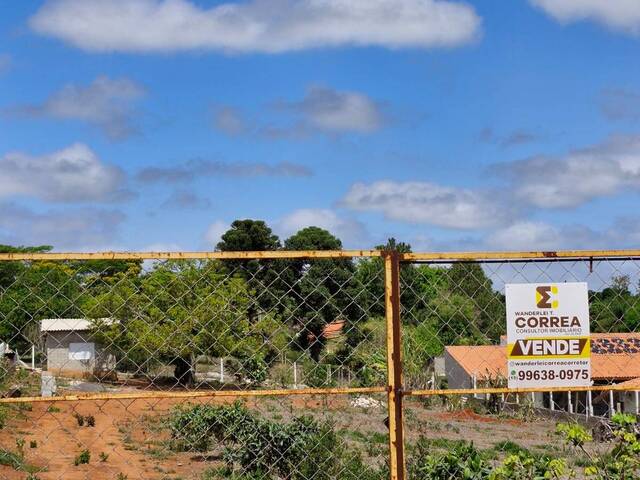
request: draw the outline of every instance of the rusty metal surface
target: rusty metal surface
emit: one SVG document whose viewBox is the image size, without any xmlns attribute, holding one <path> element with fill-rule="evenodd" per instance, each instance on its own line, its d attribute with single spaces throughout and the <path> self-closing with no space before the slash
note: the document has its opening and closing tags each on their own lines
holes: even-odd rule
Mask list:
<svg viewBox="0 0 640 480">
<path fill-rule="evenodd" d="M 399 266 L 399 254 L 395 252 L 385 252 L 384 256 L 385 266 L 385 302 L 387 333 L 388 404 L 390 459 L 390 474 L 392 480 L 403 480 L 405 476 L 404 441 L 402 396 L 401 392 L 402 386 L 402 349 L 401 336 Z"/>
<path fill-rule="evenodd" d="M 217 251 L 203 252 L 106 252 L 84 253 L 80 252 L 40 253 L 0 253 L 0 261 L 35 260 L 50 261 L 73 260 L 151 260 L 222 259 L 255 259 L 334 258 L 380 257 L 382 252 L 378 250 L 347 250 L 333 251 L 329 250 L 315 251 L 292 251 L 277 250 L 273 251 L 256 251 L 222 252 Z"/>
<path fill-rule="evenodd" d="M 601 258 L 640 258 L 640 250 L 574 250 L 552 251 L 539 251 L 511 252 L 507 251 L 499 252 L 458 252 L 440 253 L 436 252 L 428 253 L 407 253 L 401 254 L 401 261 L 462 261 L 466 260 L 473 261 L 485 260 L 542 259 L 552 260 L 555 259 L 579 259 L 584 258 L 585 260 Z"/>
<path fill-rule="evenodd" d="M 67 395 L 51 397 L 30 397 L 0 398 L 0 404 L 12 404 L 42 402 L 46 403 L 106 400 L 167 399 L 183 398 L 187 399 L 191 398 L 238 397 L 283 396 L 326 395 L 336 395 L 372 393 L 383 393 L 388 390 L 384 387 L 363 387 L 361 388 L 312 388 L 290 389 L 258 390 L 236 390 L 168 392 L 164 391 L 119 393 L 107 393 L 80 395 Z"/>
</svg>

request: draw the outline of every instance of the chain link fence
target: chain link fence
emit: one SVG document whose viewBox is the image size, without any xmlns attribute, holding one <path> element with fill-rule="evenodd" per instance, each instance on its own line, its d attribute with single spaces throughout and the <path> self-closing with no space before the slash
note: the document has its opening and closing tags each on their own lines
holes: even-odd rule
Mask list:
<svg viewBox="0 0 640 480">
<path fill-rule="evenodd" d="M 613 455 L 621 412 L 628 415 L 624 428 L 634 430 L 640 386 L 640 252 L 584 252 L 465 254 L 428 254 L 370 251 L 160 253 L 156 254 L 1 254 L 0 266 L 0 479 L 137 479 L 192 480 L 454 478 L 568 478 L 572 471 L 579 477 L 593 464 L 605 473 L 598 459 Z M 506 388 L 505 283 L 569 282 L 587 282 L 589 287 L 593 387 L 517 391 Z M 637 464 L 623 464 L 626 476 L 600 478 L 637 478 Z M 561 424 L 582 429 L 563 434 Z M 590 439 L 575 440 L 582 430 Z"/>
</svg>

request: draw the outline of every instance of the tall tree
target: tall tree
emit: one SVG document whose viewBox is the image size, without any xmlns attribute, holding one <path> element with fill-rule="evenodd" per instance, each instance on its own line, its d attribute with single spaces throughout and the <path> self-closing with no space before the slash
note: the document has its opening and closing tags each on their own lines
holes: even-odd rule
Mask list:
<svg viewBox="0 0 640 480">
<path fill-rule="evenodd" d="M 452 265 L 448 272 L 449 291 L 454 294 L 471 301 L 474 308 L 474 315 L 468 315 L 469 326 L 464 330 L 469 332 L 476 331 L 483 332 L 486 339 L 494 341 L 499 340 L 500 335 L 505 333 L 504 321 L 506 313 L 505 312 L 504 297 L 493 289 L 492 281 L 485 273 L 481 265 L 476 262 L 457 262 Z"/>
<path fill-rule="evenodd" d="M 274 259 L 249 259 L 245 260 L 225 260 L 225 264 L 231 273 L 242 275 L 248 283 L 253 294 L 253 300 L 249 310 L 251 318 L 255 318 L 259 311 L 267 312 L 271 311 L 282 312 L 287 306 L 286 292 L 290 289 L 292 280 L 289 276 L 288 262 Z M 235 220 L 228 231 L 223 234 L 217 248 L 221 251 L 271 251 L 281 249 L 281 244 L 279 238 L 263 220 Z"/>
<path fill-rule="evenodd" d="M 251 299 L 246 281 L 238 275 L 230 276 L 219 261 L 173 261 L 158 264 L 139 278 L 123 278 L 110 289 L 95 299 L 96 304 L 93 309 L 97 318 L 106 316 L 116 319 L 116 324 L 95 320 L 94 336 L 109 347 L 118 358 L 124 357 L 128 368 L 145 372 L 159 364 L 172 364 L 175 369 L 175 376 L 179 383 L 188 386 L 193 383 L 195 358 L 200 355 L 217 356 L 232 356 L 238 358 L 264 361 L 275 354 L 274 348 L 263 336 L 270 330 L 275 330 L 275 325 L 268 317 L 260 319 L 258 324 L 251 324 L 248 311 Z"/>
<path fill-rule="evenodd" d="M 325 343 L 322 333 L 325 326 L 338 319 L 346 320 L 346 329 L 366 316 L 367 308 L 364 304 L 367 299 L 355 274 L 355 265 L 351 259 L 341 258 L 337 259 L 300 260 L 290 262 L 290 269 L 295 280 L 290 296 L 293 297 L 293 310 L 291 315 L 300 330 L 298 346 L 309 352 L 313 359 L 318 360 Z M 342 242 L 328 231 L 314 226 L 310 226 L 302 229 L 285 241 L 285 248 L 289 250 L 342 250 Z"/>
<path fill-rule="evenodd" d="M 278 237 L 272 231 L 264 221 L 260 220 L 245 219 L 243 220 L 236 220 L 231 224 L 231 228 L 224 233 L 221 237 L 221 241 L 217 244 L 217 248 L 222 251 L 255 251 L 276 250 L 280 248 L 280 242 Z"/>
</svg>

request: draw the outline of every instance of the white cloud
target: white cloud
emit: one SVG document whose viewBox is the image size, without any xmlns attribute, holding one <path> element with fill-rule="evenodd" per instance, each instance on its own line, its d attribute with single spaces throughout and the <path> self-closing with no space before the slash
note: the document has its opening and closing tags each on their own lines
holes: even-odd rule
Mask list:
<svg viewBox="0 0 640 480">
<path fill-rule="evenodd" d="M 93 250 L 106 247 L 111 245 L 119 238 L 119 229 L 125 218 L 124 214 L 118 211 L 90 208 L 66 210 L 51 210 L 41 213 L 11 203 L 7 204 L 0 203 L 0 243 L 19 245 L 53 245 L 57 250 L 66 249 L 85 250 L 89 248 Z"/>
<path fill-rule="evenodd" d="M 533 5 L 538 7 L 562 23 L 566 23 L 585 20 L 595 21 L 613 29 L 633 35 L 640 35 L 640 3 L 636 0 L 529 0 Z"/>
<path fill-rule="evenodd" d="M 563 238 L 561 230 L 549 224 L 543 222 L 527 221 L 521 221 L 495 231 L 487 237 L 486 242 L 491 248 L 495 248 L 503 250 L 549 250 L 558 249 L 567 240 Z"/>
<path fill-rule="evenodd" d="M 229 106 L 218 107 L 214 112 L 214 127 L 228 135 L 254 134 L 273 139 L 287 138 L 292 139 L 301 139 L 317 133 L 329 134 L 354 133 L 364 134 L 373 132 L 383 127 L 387 120 L 383 105 L 362 93 L 353 91 L 340 91 L 329 87 L 319 86 L 310 86 L 301 100 L 279 100 L 274 102 L 272 110 L 283 118 L 273 118 L 269 120 L 253 121 L 236 108 Z"/>
<path fill-rule="evenodd" d="M 0 158 L 0 198 L 19 196 L 35 197 L 41 200 L 53 202 L 88 202 L 121 200 L 131 194 L 125 188 L 125 175 L 119 168 L 103 163 L 91 149 L 83 144 L 77 143 L 58 151 L 47 154 L 36 156 L 20 152 L 9 152 Z"/>
<path fill-rule="evenodd" d="M 116 140 L 126 138 L 137 131 L 133 121 L 133 102 L 144 95 L 144 89 L 136 83 L 126 78 L 116 79 L 111 79 L 105 76 L 100 76 L 87 86 L 71 84 L 65 86 L 40 105 L 21 107 L 13 109 L 19 114 L 37 117 L 49 117 L 59 119 L 68 119 L 84 121 L 101 129 L 111 138 Z"/>
<path fill-rule="evenodd" d="M 245 162 L 228 162 L 194 159 L 169 167 L 146 167 L 139 171 L 136 177 L 139 181 L 146 183 L 181 183 L 190 182 L 205 177 L 223 176 L 228 177 L 259 177 L 263 176 L 286 177 L 307 177 L 313 174 L 311 170 L 304 165 L 286 162 L 282 162 L 274 164 L 269 164 L 262 162 L 249 163 Z"/>
<path fill-rule="evenodd" d="M 379 105 L 364 94 L 347 91 L 339 91 L 329 88 L 316 86 L 310 88 L 302 101 L 288 104 L 288 107 L 302 115 L 304 123 L 313 129 L 331 132 L 350 132 L 365 133 L 375 131 L 382 126 L 384 119 Z"/>
<path fill-rule="evenodd" d="M 38 33 L 60 39 L 84 50 L 96 52 L 170 52 L 192 50 L 214 50 L 237 53 L 256 52 L 274 53 L 324 47 L 357 46 L 379 46 L 387 48 L 424 48 L 457 46 L 474 40 L 479 35 L 481 20 L 469 4 L 447 0 L 256 0 L 222 3 L 206 10 L 187 0 L 48 0 L 29 21 L 31 28 Z"/>
<path fill-rule="evenodd" d="M 563 156 L 540 156 L 495 166 L 495 170 L 511 178 L 515 196 L 534 206 L 544 208 L 561 208 L 577 206 L 595 198 L 617 194 L 627 188 L 640 188 L 640 135 L 615 136 L 600 144 L 588 148 L 572 151 Z"/>
<path fill-rule="evenodd" d="M 494 197 L 488 193 L 473 190 L 442 186 L 425 182 L 409 182 L 380 181 L 370 184 L 357 183 L 353 185 L 342 201 L 343 205 L 354 210 L 382 212 L 389 219 L 412 223 L 425 223 L 447 228 L 462 229 L 478 229 L 505 223 L 512 216 L 512 212 Z"/>
<path fill-rule="evenodd" d="M 207 229 L 205 236 L 205 240 L 212 250 L 221 241 L 221 237 L 225 232 L 231 228 L 230 224 L 224 221 L 220 220 L 215 220 Z"/>
<path fill-rule="evenodd" d="M 140 250 L 146 252 L 179 252 L 184 250 L 179 244 L 173 243 L 154 243 L 147 245 Z"/>
<path fill-rule="evenodd" d="M 327 209 L 298 209 L 283 217 L 275 224 L 274 229 L 282 239 L 287 238 L 305 227 L 314 226 L 327 230 L 342 240 L 343 244 L 347 246 L 355 246 L 360 242 L 364 242 L 368 241 L 369 237 L 367 230 L 363 223 L 351 218 L 343 218 L 337 215 L 334 211 Z"/>
<path fill-rule="evenodd" d="M 484 242 L 487 247 L 506 250 L 547 250 L 570 249 L 597 249 L 632 248 L 636 246 L 640 240 L 640 219 L 636 217 L 621 217 L 616 219 L 610 224 L 601 229 L 594 229 L 588 226 L 577 224 L 568 224 L 556 226 L 545 222 L 537 221 L 521 221 L 497 230 L 485 238 Z"/>
</svg>

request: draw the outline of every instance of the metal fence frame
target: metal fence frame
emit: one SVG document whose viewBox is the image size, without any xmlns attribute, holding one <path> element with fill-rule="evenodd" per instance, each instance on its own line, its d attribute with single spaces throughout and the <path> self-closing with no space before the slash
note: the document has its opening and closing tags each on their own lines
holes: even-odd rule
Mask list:
<svg viewBox="0 0 640 480">
<path fill-rule="evenodd" d="M 340 251 L 267 251 L 245 252 L 151 252 L 55 253 L 0 253 L 0 262 L 15 261 L 119 260 L 171 260 L 204 259 L 234 260 L 243 259 L 311 259 L 356 258 L 382 258 L 384 262 L 385 308 L 387 351 L 387 383 L 385 387 L 349 388 L 319 388 L 197 392 L 144 392 L 111 394 L 69 395 L 58 397 L 36 397 L 0 398 L 0 403 L 63 402 L 76 402 L 90 400 L 165 398 L 240 397 L 312 395 L 337 395 L 367 393 L 386 393 L 389 429 L 389 458 L 390 476 L 392 480 L 402 480 L 406 477 L 404 449 L 403 398 L 412 396 L 525 393 L 545 391 L 629 391 L 634 389 L 627 387 L 607 386 L 511 389 L 507 388 L 403 390 L 402 345 L 402 328 L 400 314 L 400 265 L 404 263 L 510 262 L 559 261 L 583 261 L 591 263 L 598 260 L 640 260 L 640 250 L 577 250 L 555 251 L 501 252 L 408 253 L 374 250 L 344 250 Z"/>
</svg>

